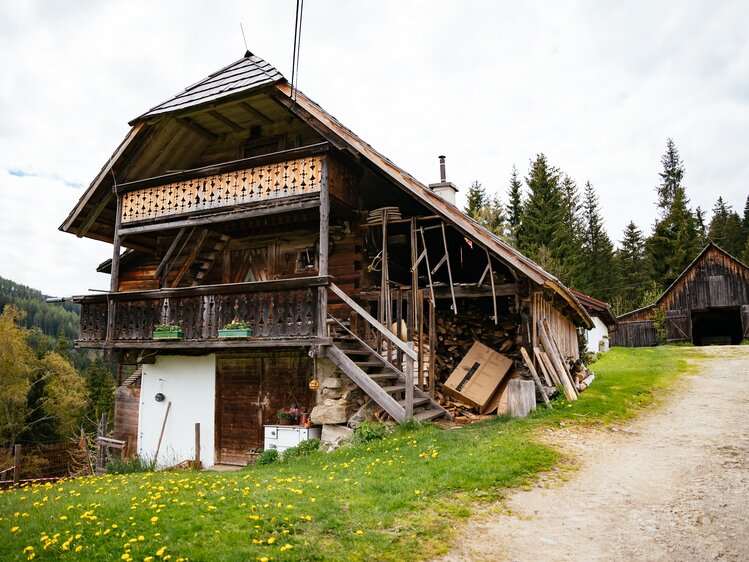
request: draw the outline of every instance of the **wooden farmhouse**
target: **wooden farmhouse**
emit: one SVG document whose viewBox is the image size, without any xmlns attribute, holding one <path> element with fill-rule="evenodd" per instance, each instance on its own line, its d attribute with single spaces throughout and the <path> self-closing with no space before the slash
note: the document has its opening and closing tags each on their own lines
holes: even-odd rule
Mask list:
<svg viewBox="0 0 749 562">
<path fill-rule="evenodd" d="M 593 328 L 584 331 L 587 352 L 592 353 L 609 351 L 611 333 L 617 330 L 618 326 L 618 321 L 609 304 L 574 290 L 570 290 L 586 310 L 590 316 L 594 324 Z"/>
<path fill-rule="evenodd" d="M 159 465 L 193 458 L 198 444 L 203 464 L 227 463 L 245 464 L 251 451 L 263 446 L 263 426 L 275 423 L 278 409 L 295 406 L 310 413 L 315 424 L 346 424 L 365 404 L 398 422 L 412 417 L 423 421 L 450 416 L 434 397 L 461 358 L 461 346 L 478 340 L 516 360 L 521 344 L 531 349 L 541 322 L 545 319 L 563 356 L 578 357 L 577 326 L 593 326 L 584 308 L 559 281 L 466 216 L 447 198 L 456 191 L 443 172 L 440 182 L 427 187 L 388 160 L 299 91 L 271 66 L 248 51 L 244 56 L 129 122 L 132 127 L 60 228 L 65 232 L 113 243 L 113 259 L 99 268 L 112 276 L 110 293 L 76 297 L 82 308 L 79 346 L 104 350 L 120 364 L 137 365 L 137 373 L 119 388 L 115 437 L 127 440 L 131 450 L 152 458 L 160 444 Z M 166 340 L 156 327 L 170 324 L 182 329 Z M 245 323 L 250 332 L 225 332 L 234 320 Z M 194 424 L 201 424 L 197 444 Z"/>
<path fill-rule="evenodd" d="M 749 337 L 749 267 L 710 242 L 654 304 L 619 316 L 619 328 L 612 338 L 612 345 L 631 347 L 650 346 L 666 343 L 690 342 L 695 345 L 736 344 Z M 657 310 L 662 310 L 666 342 L 659 342 L 655 321 Z"/>
</svg>

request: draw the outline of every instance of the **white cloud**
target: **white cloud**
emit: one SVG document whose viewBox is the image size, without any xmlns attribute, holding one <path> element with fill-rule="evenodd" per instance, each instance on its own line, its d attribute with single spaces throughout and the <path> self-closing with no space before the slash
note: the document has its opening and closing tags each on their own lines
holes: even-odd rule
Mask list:
<svg viewBox="0 0 749 562">
<path fill-rule="evenodd" d="M 746 198 L 749 144 L 749 42 L 745 29 L 749 11 L 747 2 L 635 2 L 389 1 L 375 2 L 319 0 L 305 5 L 299 84 L 302 90 L 387 156 L 426 183 L 437 179 L 439 153 L 448 155 L 448 177 L 465 191 L 474 179 L 504 195 L 513 162 L 524 176 L 530 159 L 540 152 L 581 184 L 590 179 L 597 188 L 610 236 L 616 240 L 631 219 L 647 234 L 655 216 L 654 192 L 666 139 L 673 136 L 685 162 L 688 194 L 693 204 L 710 210 L 719 194 L 741 211 Z M 41 174 L 39 179 L 3 177 L 15 187 L 32 185 L 37 200 L 58 200 L 56 227 L 75 202 L 59 200 L 60 183 L 48 179 L 57 176 L 87 186 L 126 133 L 126 122 L 190 84 L 241 56 L 244 50 L 238 22 L 243 22 L 249 48 L 290 77 L 294 2 L 229 0 L 220 4 L 197 1 L 135 0 L 127 2 L 33 0 L 0 4 L 0 52 L 4 56 L 0 96 L 0 170 L 17 169 Z M 80 281 L 93 270 L 95 262 L 84 267 L 73 254 L 90 252 L 81 240 L 54 232 L 48 238 L 81 266 Z M 55 283 L 57 273 L 36 259 L 22 268 L 35 274 L 27 284 Z M 17 232 L 2 228 L 0 265 L 5 269 L 7 248 L 24 244 Z M 2 215 L 27 213 L 18 196 L 3 201 Z M 15 258 L 32 260 L 30 253 Z"/>
</svg>

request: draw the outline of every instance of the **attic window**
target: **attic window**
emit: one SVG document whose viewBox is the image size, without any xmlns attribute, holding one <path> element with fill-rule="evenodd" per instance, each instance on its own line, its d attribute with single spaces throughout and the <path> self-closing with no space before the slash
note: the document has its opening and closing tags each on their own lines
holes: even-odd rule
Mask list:
<svg viewBox="0 0 749 562">
<path fill-rule="evenodd" d="M 307 247 L 297 251 L 296 268 L 296 272 L 302 272 L 316 270 L 318 266 L 317 263 L 317 253 L 315 247 Z"/>
</svg>

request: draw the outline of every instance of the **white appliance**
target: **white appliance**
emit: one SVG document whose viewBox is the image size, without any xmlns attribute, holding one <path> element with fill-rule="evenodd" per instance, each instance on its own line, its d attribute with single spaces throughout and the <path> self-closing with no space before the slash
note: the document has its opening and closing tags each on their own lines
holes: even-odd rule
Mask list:
<svg viewBox="0 0 749 562">
<path fill-rule="evenodd" d="M 308 439 L 319 439 L 321 436 L 321 428 L 317 427 L 307 428 L 297 425 L 266 425 L 264 428 L 264 450 L 275 449 L 282 452 L 291 447 L 293 447 Z"/>
</svg>

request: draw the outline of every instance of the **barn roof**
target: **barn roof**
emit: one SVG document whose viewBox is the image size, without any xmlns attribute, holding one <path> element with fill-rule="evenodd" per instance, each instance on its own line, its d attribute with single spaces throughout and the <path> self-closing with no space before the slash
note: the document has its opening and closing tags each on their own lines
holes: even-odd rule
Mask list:
<svg viewBox="0 0 749 562">
<path fill-rule="evenodd" d="M 423 204 L 467 236 L 473 239 L 510 266 L 521 272 L 536 283 L 547 288 L 560 297 L 574 313 L 577 323 L 591 329 L 593 325 L 591 318 L 572 292 L 556 278 L 452 205 L 446 202 L 425 185 L 377 151 L 299 90 L 295 90 L 275 68 L 248 51 L 243 58 L 210 75 L 130 122 L 132 130 L 94 180 L 59 229 L 86 236 L 85 228 L 80 227 L 84 210 L 88 210 L 91 216 L 96 215 L 97 199 L 102 209 L 114 207 L 113 197 L 104 194 L 114 166 L 128 158 L 128 150 L 137 153 L 138 136 L 143 136 L 142 129 L 152 117 L 184 112 L 186 108 L 195 109 L 206 104 L 216 107 L 218 103 L 236 99 L 261 90 L 290 112 L 306 122 L 333 145 L 366 160 L 400 188 L 416 198 Z"/>
<path fill-rule="evenodd" d="M 739 267 L 745 270 L 749 273 L 749 267 L 741 261 L 730 254 L 712 242 L 709 242 L 684 270 L 662 294 L 658 298 L 653 304 L 628 312 L 618 316 L 618 321 L 623 321 L 639 313 L 643 313 L 660 305 L 663 301 L 680 283 L 689 273 L 694 268 L 712 251 L 718 252 L 733 262 Z"/>
<path fill-rule="evenodd" d="M 242 58 L 188 87 L 176 95 L 152 108 L 147 112 L 130 122 L 130 126 L 139 120 L 159 114 L 176 111 L 198 106 L 231 96 L 243 94 L 256 89 L 271 85 L 285 79 L 281 73 L 262 59 L 247 51 Z"/>
<path fill-rule="evenodd" d="M 611 331 L 615 331 L 618 325 L 618 321 L 616 317 L 613 313 L 609 304 L 582 293 L 571 288 L 570 291 L 588 312 L 592 316 L 597 316 L 602 320 Z"/>
</svg>

